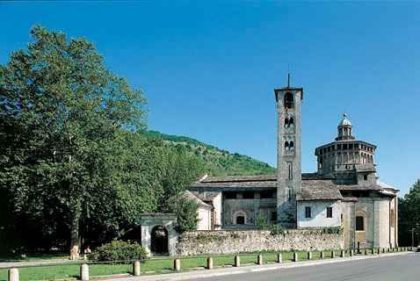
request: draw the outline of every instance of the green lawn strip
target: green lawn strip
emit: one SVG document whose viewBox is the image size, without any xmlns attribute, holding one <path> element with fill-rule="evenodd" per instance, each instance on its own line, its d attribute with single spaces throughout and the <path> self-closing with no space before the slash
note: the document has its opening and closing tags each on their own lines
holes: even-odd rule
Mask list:
<svg viewBox="0 0 420 281">
<path fill-rule="evenodd" d="M 132 273 L 133 265 L 130 263 L 126 264 L 90 264 L 89 266 L 89 270 L 90 276 L 101 276 L 119 274 L 123 274 Z"/>
<path fill-rule="evenodd" d="M 8 275 L 8 270 L 6 269 L 0 269 L 0 281 L 7 281 Z"/>
<path fill-rule="evenodd" d="M 45 261 L 43 260 L 49 261 L 58 259 L 60 260 L 64 260 L 68 259 L 68 254 L 66 253 L 60 252 L 58 253 L 32 253 L 28 254 L 24 257 L 20 256 L 0 256 L 0 261 L 3 262 L 18 262 L 37 261 Z"/>
<path fill-rule="evenodd" d="M 222 266 L 233 265 L 234 263 L 234 259 L 235 255 L 223 255 L 219 256 L 213 256 L 214 266 Z"/>
<path fill-rule="evenodd" d="M 62 279 L 73 280 L 79 276 L 80 264 L 57 264 L 57 265 L 26 267 L 19 268 L 20 276 L 20 281 L 33 280 L 47 280 Z M 162 273 L 173 271 L 173 265 L 174 257 L 166 257 L 162 258 L 152 258 L 141 262 L 141 271 L 143 274 Z M 119 274 L 123 274 L 132 273 L 132 264 L 89 264 L 91 277 Z M 181 270 L 191 270 L 197 268 L 205 268 L 207 265 L 207 256 L 194 256 L 190 257 L 181 257 Z M 214 266 L 233 266 L 235 254 L 229 254 L 227 255 L 208 255 L 213 257 Z M 245 265 L 256 264 L 257 260 L 258 252 L 253 253 L 240 253 L 241 265 Z M 277 262 L 277 252 L 261 252 L 264 264 Z M 292 262 L 293 258 L 293 252 L 282 252 L 283 263 Z M 303 261 L 307 260 L 307 251 L 301 251 L 297 253 L 299 261 Z M 0 269 L 0 281 L 7 281 L 7 269 Z M 320 252 L 315 250 L 312 254 L 312 260 L 320 259 Z M 324 259 L 331 259 L 331 249 L 324 251 Z M 335 256 L 340 257 L 341 250 L 334 250 Z M 371 256 L 370 248 L 368 252 Z M 348 256 L 348 251 L 345 255 Z"/>
<path fill-rule="evenodd" d="M 72 280 L 79 276 L 80 266 L 75 264 L 71 265 L 59 265 L 47 266 L 27 267 L 19 268 L 19 275 L 21 281 L 32 280 L 46 280 L 65 279 Z M 0 272 L 0 281 L 7 280 L 7 274 L 8 270 L 3 268 Z"/>
<path fill-rule="evenodd" d="M 80 269 L 80 264 L 66 264 L 64 265 L 36 266 L 37 267 L 25 267 L 19 268 L 20 281 L 33 280 L 46 280 L 65 279 L 72 280 L 79 277 Z M 119 274 L 131 273 L 132 269 L 132 264 L 90 264 L 89 269 L 90 277 L 99 276 Z M 0 269 L 0 281 L 7 281 L 8 269 Z"/>
<path fill-rule="evenodd" d="M 170 258 L 160 258 L 158 259 L 150 259 L 146 260 L 141 263 L 141 271 L 142 273 L 153 272 L 159 272 L 171 270 L 173 269 L 173 258 L 169 259 Z M 181 268 L 182 266 L 182 260 L 181 262 Z"/>
<path fill-rule="evenodd" d="M 319 260 L 320 258 L 320 251 L 314 251 L 313 254 L 313 260 Z"/>
</svg>

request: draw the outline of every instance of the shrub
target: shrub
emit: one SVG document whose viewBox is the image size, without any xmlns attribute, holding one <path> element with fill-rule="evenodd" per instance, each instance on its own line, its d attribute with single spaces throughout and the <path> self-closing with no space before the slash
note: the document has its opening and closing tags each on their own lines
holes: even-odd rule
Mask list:
<svg viewBox="0 0 420 281">
<path fill-rule="evenodd" d="M 342 229 L 339 225 L 338 227 L 328 227 L 323 229 L 323 232 L 327 234 L 340 234 L 342 233 Z"/>
<path fill-rule="evenodd" d="M 271 231 L 271 235 L 284 235 L 285 233 L 285 229 L 279 224 L 274 224 L 273 226 L 272 224 Z"/>
<path fill-rule="evenodd" d="M 147 252 L 140 244 L 132 242 L 120 241 L 116 240 L 109 243 L 103 245 L 95 250 L 89 257 L 90 259 L 100 261 L 127 261 L 141 259 L 145 258 L 147 256 Z"/>
</svg>

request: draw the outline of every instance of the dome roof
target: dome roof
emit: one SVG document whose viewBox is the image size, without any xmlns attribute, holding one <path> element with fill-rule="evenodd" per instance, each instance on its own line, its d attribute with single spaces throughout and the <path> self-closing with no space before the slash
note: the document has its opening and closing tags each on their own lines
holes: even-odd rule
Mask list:
<svg viewBox="0 0 420 281">
<path fill-rule="evenodd" d="M 352 124 L 350 120 L 348 118 L 347 113 L 346 115 L 344 112 L 343 117 L 338 126 L 340 127 L 343 126 L 352 126 Z"/>
</svg>

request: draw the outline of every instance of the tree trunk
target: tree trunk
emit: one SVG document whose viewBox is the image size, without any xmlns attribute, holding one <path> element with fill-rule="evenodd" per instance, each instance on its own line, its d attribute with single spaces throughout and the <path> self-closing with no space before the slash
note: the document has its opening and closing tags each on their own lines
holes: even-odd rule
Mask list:
<svg viewBox="0 0 420 281">
<path fill-rule="evenodd" d="M 70 232 L 71 237 L 70 250 L 70 258 L 71 260 L 75 260 L 79 259 L 80 255 L 80 245 L 79 228 L 80 212 L 76 211 L 73 215 Z"/>
</svg>

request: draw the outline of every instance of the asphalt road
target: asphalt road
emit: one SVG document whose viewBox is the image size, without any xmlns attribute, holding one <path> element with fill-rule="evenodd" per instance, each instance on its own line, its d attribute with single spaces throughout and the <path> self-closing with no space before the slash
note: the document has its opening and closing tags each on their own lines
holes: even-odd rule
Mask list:
<svg viewBox="0 0 420 281">
<path fill-rule="evenodd" d="M 412 253 L 407 255 L 386 257 L 362 260 L 358 260 L 333 264 L 327 264 L 304 267 L 266 271 L 248 273 L 206 278 L 202 279 L 204 281 L 266 281 L 343 281 L 357 280 L 370 281 L 420 281 L 420 253 Z"/>
</svg>

